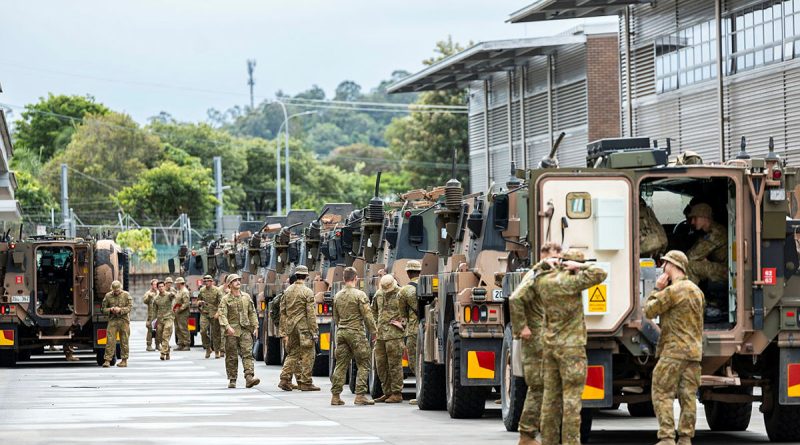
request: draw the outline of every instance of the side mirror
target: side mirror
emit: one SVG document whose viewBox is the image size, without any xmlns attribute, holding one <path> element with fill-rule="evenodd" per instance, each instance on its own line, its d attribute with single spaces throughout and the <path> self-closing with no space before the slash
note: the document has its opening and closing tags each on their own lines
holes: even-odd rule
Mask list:
<svg viewBox="0 0 800 445">
<path fill-rule="evenodd" d="M 170 274 L 174 274 L 176 269 L 175 262 L 174 258 L 170 258 L 168 261 L 168 266 L 169 272 Z"/>
<path fill-rule="evenodd" d="M 495 229 L 502 231 L 508 229 L 509 211 L 509 198 L 507 194 L 495 195 L 493 204 L 494 214 L 493 222 Z"/>
<path fill-rule="evenodd" d="M 424 236 L 425 234 L 423 218 L 422 216 L 417 214 L 418 215 L 411 215 L 408 222 L 409 226 L 409 243 L 413 246 L 417 246 L 421 245 L 424 241 Z"/>
</svg>

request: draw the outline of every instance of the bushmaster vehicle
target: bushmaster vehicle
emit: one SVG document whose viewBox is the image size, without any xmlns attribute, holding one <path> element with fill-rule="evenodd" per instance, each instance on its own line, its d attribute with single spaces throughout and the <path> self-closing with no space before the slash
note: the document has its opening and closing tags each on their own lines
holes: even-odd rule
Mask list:
<svg viewBox="0 0 800 445">
<path fill-rule="evenodd" d="M 0 272 L 3 290 L 0 300 L 0 364 L 13 366 L 19 361 L 28 359 L 32 352 L 41 351 L 48 345 L 63 345 L 78 349 L 94 349 L 98 364 L 102 364 L 106 338 L 107 317 L 101 311 L 102 298 L 110 291 L 112 281 L 119 279 L 128 290 L 128 256 L 115 242 L 108 240 L 95 241 L 57 236 L 37 236 L 18 241 L 7 240 L 0 243 Z"/>
</svg>

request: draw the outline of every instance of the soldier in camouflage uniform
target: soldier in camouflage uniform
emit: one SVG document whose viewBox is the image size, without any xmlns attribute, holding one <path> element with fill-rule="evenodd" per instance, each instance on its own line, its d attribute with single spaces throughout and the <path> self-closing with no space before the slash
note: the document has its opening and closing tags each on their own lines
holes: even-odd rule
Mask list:
<svg viewBox="0 0 800 445">
<path fill-rule="evenodd" d="M 421 263 L 416 260 L 409 260 L 406 265 L 405 270 L 409 278 L 409 283 L 401 288 L 400 293 L 400 297 L 405 303 L 409 310 L 409 316 L 407 321 L 405 339 L 405 345 L 408 356 L 409 367 L 414 374 L 416 371 L 416 353 L 419 319 L 418 314 L 417 287 L 421 270 Z M 416 405 L 416 398 L 410 402 Z"/>
<path fill-rule="evenodd" d="M 107 328 L 107 339 L 103 367 L 108 368 L 116 350 L 117 334 L 120 338 L 121 360 L 117 365 L 119 367 L 127 367 L 127 360 L 129 356 L 130 314 L 133 304 L 133 300 L 127 291 L 122 290 L 122 283 L 116 280 L 111 283 L 112 291 L 105 294 L 102 304 L 102 312 L 109 317 Z"/>
<path fill-rule="evenodd" d="M 666 250 L 668 244 L 668 240 L 665 229 L 658 220 L 653 210 L 647 206 L 646 202 L 640 196 L 639 201 L 639 228 L 640 234 L 639 238 L 640 248 L 640 257 L 647 258 L 655 258 Z"/>
<path fill-rule="evenodd" d="M 695 394 L 700 384 L 703 333 L 704 295 L 696 285 L 684 276 L 690 262 L 682 252 L 674 250 L 667 253 L 662 259 L 664 263 L 664 273 L 656 280 L 656 288 L 645 302 L 644 313 L 649 318 L 660 317 L 661 332 L 656 353 L 658 360 L 652 376 L 652 402 L 659 422 L 658 445 L 675 445 L 675 424 L 673 413 L 673 405 L 676 394 L 681 408 L 678 426 L 679 445 L 690 445 L 695 432 L 696 414 Z"/>
<path fill-rule="evenodd" d="M 160 360 L 170 360 L 170 347 L 169 343 L 174 327 L 174 315 L 173 308 L 174 294 L 166 291 L 166 287 L 164 282 L 158 281 L 157 286 L 159 293 L 153 304 L 155 308 L 157 320 L 156 342 L 160 349 Z"/>
<path fill-rule="evenodd" d="M 587 335 L 583 310 L 582 291 L 600 283 L 605 280 L 607 273 L 599 266 L 583 263 L 583 252 L 571 249 L 563 253 L 563 261 L 556 258 L 550 258 L 541 263 L 541 270 L 534 279 L 534 289 L 541 299 L 546 312 L 543 332 L 544 392 L 542 405 L 541 430 L 543 445 L 558 445 L 561 438 L 561 445 L 580 445 L 581 399 L 586 377 L 587 365 L 586 349 Z"/>
<path fill-rule="evenodd" d="M 313 385 L 311 375 L 315 357 L 315 341 L 319 336 L 316 318 L 316 308 L 313 292 L 304 284 L 308 274 L 307 266 L 296 266 L 295 273 L 297 281 L 286 289 L 283 294 L 280 306 L 281 314 L 280 318 L 279 331 L 285 345 L 286 353 L 278 387 L 286 391 L 292 391 L 291 381 L 294 374 L 301 391 L 320 391 L 319 387 Z"/>
<path fill-rule="evenodd" d="M 221 343 L 221 328 L 217 312 L 223 295 L 221 291 L 215 286 L 211 275 L 205 275 L 203 278 L 204 285 L 199 289 L 197 300 L 201 311 L 200 322 L 200 330 L 203 346 L 206 351 L 205 358 L 209 358 L 213 350 L 216 359 L 220 357 Z"/>
<path fill-rule="evenodd" d="M 350 376 L 357 379 L 354 404 L 359 405 L 373 405 L 374 401 L 367 396 L 368 388 L 367 383 L 371 365 L 371 349 L 367 339 L 372 337 L 376 333 L 376 329 L 373 317 L 366 294 L 355 287 L 358 274 L 354 268 L 349 267 L 344 270 L 344 281 L 345 287 L 335 295 L 333 309 L 333 322 L 336 327 L 335 348 L 336 365 L 331 378 L 332 385 L 331 390 L 332 394 L 331 405 L 345 405 L 340 396 L 344 384 L 346 371 L 350 364 L 351 360 L 355 357 L 358 372 L 358 376 Z"/>
<path fill-rule="evenodd" d="M 699 203 L 692 207 L 688 217 L 693 228 L 704 233 L 686 253 L 689 263 L 686 273 L 691 281 L 697 284 L 702 280 L 715 281 L 723 281 L 727 279 L 728 261 L 728 242 L 727 229 L 722 225 L 714 221 L 712 208 L 707 203 Z"/>
<path fill-rule="evenodd" d="M 539 426 L 541 416 L 542 400 L 544 387 L 542 361 L 543 357 L 542 330 L 544 322 L 544 310 L 540 296 L 536 293 L 534 285 L 534 278 L 541 270 L 541 262 L 526 273 L 510 298 L 509 303 L 513 336 L 521 339 L 522 361 L 525 381 L 528 388 L 522 411 L 520 417 L 518 429 L 520 433 L 519 445 L 537 444 L 536 437 L 540 430 Z M 540 249 L 540 260 L 559 256 L 561 252 L 561 247 L 558 243 L 549 242 L 542 245 Z"/>
<path fill-rule="evenodd" d="M 373 298 L 372 303 L 373 316 L 376 321 L 377 329 L 377 338 L 374 350 L 376 369 L 384 394 L 374 402 L 397 403 L 402 403 L 403 373 L 402 359 L 404 344 L 403 340 L 406 330 L 407 319 L 416 315 L 408 306 L 406 301 L 400 298 L 400 288 L 392 275 L 387 274 L 380 278 L 380 289 Z"/>
<path fill-rule="evenodd" d="M 191 297 L 189 291 L 186 287 L 184 277 L 178 277 L 175 281 L 177 288 L 175 291 L 175 319 L 176 343 L 178 346 L 175 351 L 189 351 L 190 337 L 188 326 L 188 322 Z"/>
<path fill-rule="evenodd" d="M 153 345 L 154 341 L 153 334 L 153 323 L 156 318 L 155 308 L 153 304 L 158 293 L 157 285 L 158 281 L 157 279 L 151 279 L 151 288 L 143 295 L 143 302 L 146 306 L 147 310 L 146 329 L 147 329 L 146 338 L 147 346 L 145 351 L 155 351 Z M 156 340 L 156 347 L 158 342 Z"/>
<path fill-rule="evenodd" d="M 226 370 L 229 381 L 228 388 L 235 388 L 238 371 L 238 358 L 241 354 L 246 383 L 246 387 L 250 388 L 260 383 L 260 379 L 254 376 L 254 359 L 252 354 L 253 340 L 258 334 L 258 321 L 252 299 L 250 295 L 241 291 L 241 278 L 236 274 L 231 274 L 226 277 L 226 281 L 231 291 L 222 298 L 219 309 L 219 323 L 224 328 L 227 337 L 226 344 Z"/>
</svg>

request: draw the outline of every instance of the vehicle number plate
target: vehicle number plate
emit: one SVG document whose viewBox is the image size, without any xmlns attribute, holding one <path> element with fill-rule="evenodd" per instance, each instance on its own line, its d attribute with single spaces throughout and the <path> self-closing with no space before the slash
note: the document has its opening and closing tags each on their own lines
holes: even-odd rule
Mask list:
<svg viewBox="0 0 800 445">
<path fill-rule="evenodd" d="M 502 299 L 504 298 L 502 289 L 494 289 L 492 295 L 494 300 Z"/>
<path fill-rule="evenodd" d="M 12 295 L 11 298 L 11 302 L 14 303 L 29 303 L 30 299 L 31 298 L 27 295 Z"/>
<path fill-rule="evenodd" d="M 786 199 L 786 193 L 785 189 L 781 188 L 779 189 L 771 189 L 770 192 L 770 200 L 773 201 L 785 201 Z"/>
</svg>

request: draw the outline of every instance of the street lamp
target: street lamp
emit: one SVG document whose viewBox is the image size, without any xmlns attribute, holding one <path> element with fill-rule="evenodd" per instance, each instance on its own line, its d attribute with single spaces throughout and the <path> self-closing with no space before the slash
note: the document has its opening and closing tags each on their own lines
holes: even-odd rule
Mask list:
<svg viewBox="0 0 800 445">
<path fill-rule="evenodd" d="M 277 134 L 280 135 L 281 131 L 286 127 L 284 132 L 285 138 L 285 155 L 286 209 L 287 215 L 291 208 L 290 172 L 289 153 L 289 130 L 288 121 L 292 118 L 305 115 L 317 114 L 317 110 L 313 110 L 287 115 L 285 106 L 282 102 L 278 102 L 282 106 L 285 117 L 284 121 L 279 128 Z M 280 156 L 279 143 L 276 146 L 277 184 L 276 188 L 278 196 L 278 213 L 281 214 L 280 203 Z M 276 139 L 279 142 L 279 138 Z"/>
</svg>

